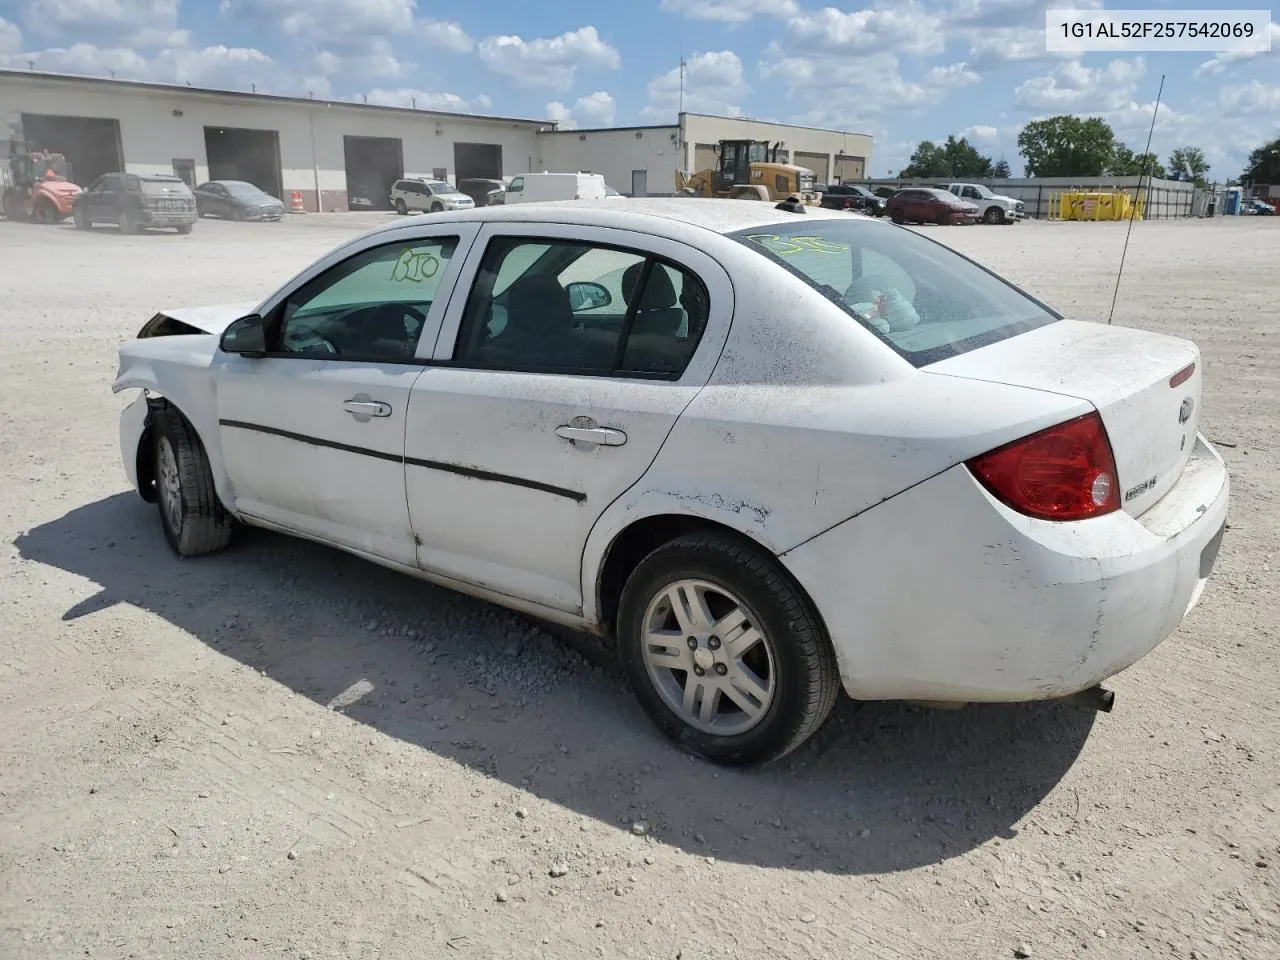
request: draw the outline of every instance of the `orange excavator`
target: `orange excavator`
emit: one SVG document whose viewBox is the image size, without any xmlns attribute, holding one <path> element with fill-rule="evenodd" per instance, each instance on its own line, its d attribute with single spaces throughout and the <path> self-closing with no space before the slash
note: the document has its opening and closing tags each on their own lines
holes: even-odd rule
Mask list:
<svg viewBox="0 0 1280 960">
<path fill-rule="evenodd" d="M 74 199 L 81 191 L 81 187 L 72 182 L 69 164 L 62 154 L 39 150 L 15 154 L 10 158 L 7 181 L 0 201 L 5 216 L 11 220 L 24 220 L 50 224 L 58 222 L 71 214 Z"/>
</svg>

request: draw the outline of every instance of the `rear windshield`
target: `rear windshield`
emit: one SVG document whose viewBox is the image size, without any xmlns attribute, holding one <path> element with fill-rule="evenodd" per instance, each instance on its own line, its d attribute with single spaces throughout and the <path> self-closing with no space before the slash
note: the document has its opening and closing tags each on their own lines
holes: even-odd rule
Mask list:
<svg viewBox="0 0 1280 960">
<path fill-rule="evenodd" d="M 826 218 L 803 222 L 785 222 L 729 235 L 807 283 L 918 368 L 1061 320 L 1060 315 L 978 265 L 942 245 L 907 229 L 874 222 Z"/>
<path fill-rule="evenodd" d="M 161 194 L 167 191 L 185 191 L 185 182 L 176 178 L 155 178 L 139 177 L 142 192 L 149 194 Z"/>
</svg>

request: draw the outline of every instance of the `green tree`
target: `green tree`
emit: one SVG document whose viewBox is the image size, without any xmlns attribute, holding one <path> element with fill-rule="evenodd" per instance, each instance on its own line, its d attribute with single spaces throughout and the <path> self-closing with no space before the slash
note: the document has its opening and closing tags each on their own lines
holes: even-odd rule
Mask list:
<svg viewBox="0 0 1280 960">
<path fill-rule="evenodd" d="M 1186 179 L 1193 180 L 1197 186 L 1205 186 L 1207 182 L 1206 176 L 1209 166 L 1201 149 L 1197 147 L 1188 145 L 1174 149 L 1169 157 L 1168 166 L 1171 173 L 1175 173 Z"/>
<path fill-rule="evenodd" d="M 1257 183 L 1280 184 L 1280 138 L 1276 138 L 1252 151 L 1248 157 L 1246 167 L 1241 176 L 1241 180 L 1247 180 Z"/>
<path fill-rule="evenodd" d="M 950 175 L 955 178 L 966 179 L 986 178 L 992 175 L 992 161 L 981 154 L 963 137 L 956 139 L 953 135 L 949 135 L 942 149 L 947 160 Z"/>
<path fill-rule="evenodd" d="M 1069 115 L 1062 115 L 1027 123 L 1018 135 L 1018 148 L 1026 162 L 1026 175 L 1032 177 L 1095 177 L 1101 175 L 1107 170 L 1115 155 L 1116 145 L 1113 129 L 1102 119 L 1097 117 L 1081 118 Z"/>
<path fill-rule="evenodd" d="M 899 178 L 935 178 L 949 176 L 949 164 L 943 148 L 930 141 L 921 141 L 906 166 L 899 171 Z"/>
<path fill-rule="evenodd" d="M 942 145 L 929 141 L 921 141 L 913 153 L 907 166 L 901 170 L 899 176 L 905 178 L 949 178 L 974 179 L 992 176 L 992 164 L 990 159 L 981 154 L 963 137 L 958 139 L 950 134 Z"/>
<path fill-rule="evenodd" d="M 1001 159 L 993 165 L 991 177 L 1005 179 L 1010 178 L 1011 174 L 1010 168 L 1008 163 L 1005 159 Z"/>
<path fill-rule="evenodd" d="M 1167 172 L 1154 153 L 1134 154 L 1125 144 L 1117 144 L 1114 155 L 1105 172 L 1115 176 L 1148 176 L 1164 179 Z"/>
</svg>

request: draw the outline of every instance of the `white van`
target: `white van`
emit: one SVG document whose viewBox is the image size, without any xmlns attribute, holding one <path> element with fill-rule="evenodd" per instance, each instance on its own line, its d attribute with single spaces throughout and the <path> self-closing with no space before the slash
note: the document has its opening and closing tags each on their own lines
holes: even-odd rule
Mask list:
<svg viewBox="0 0 1280 960">
<path fill-rule="evenodd" d="M 605 199 L 608 188 L 602 175 L 585 173 L 560 173 L 542 172 L 514 176 L 507 186 L 504 204 L 585 199 Z"/>
</svg>

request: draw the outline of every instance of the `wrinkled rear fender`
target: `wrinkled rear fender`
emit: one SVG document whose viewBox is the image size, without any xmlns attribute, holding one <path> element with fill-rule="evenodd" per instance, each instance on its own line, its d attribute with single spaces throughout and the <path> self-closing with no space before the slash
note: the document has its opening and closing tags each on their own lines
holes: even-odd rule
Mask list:
<svg viewBox="0 0 1280 960">
<path fill-rule="evenodd" d="M 111 389 L 114 394 L 136 389 L 145 391 L 154 409 L 161 401 L 177 409 L 189 422 L 199 438 L 209 459 L 216 490 L 223 505 L 230 511 L 234 502 L 232 487 L 224 469 L 217 419 L 216 389 L 209 363 L 212 354 L 211 337 L 200 336 L 174 336 L 126 343 L 120 350 L 120 368 Z M 122 452 L 123 457 L 137 457 L 136 450 Z M 139 444 L 145 440 L 145 429 L 138 437 Z"/>
</svg>

